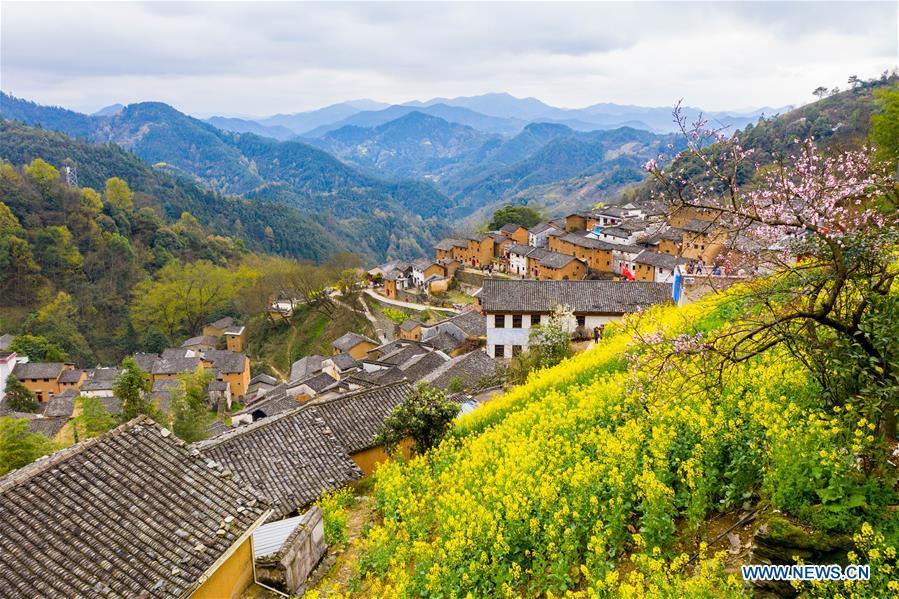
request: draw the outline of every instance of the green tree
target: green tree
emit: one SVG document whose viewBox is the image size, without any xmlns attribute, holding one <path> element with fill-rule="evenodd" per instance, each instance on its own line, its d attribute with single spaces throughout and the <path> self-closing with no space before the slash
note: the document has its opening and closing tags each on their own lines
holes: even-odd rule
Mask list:
<svg viewBox="0 0 899 599">
<path fill-rule="evenodd" d="M 72 360 L 81 365 L 85 365 L 94 361 L 94 356 L 89 344 L 75 324 L 84 321 L 79 318 L 79 313 L 71 296 L 64 292 L 59 292 L 51 301 L 42 307 L 35 313 L 29 316 L 24 325 L 25 329 L 34 334 L 42 336 L 65 351 Z"/>
<path fill-rule="evenodd" d="M 157 417 L 149 398 L 149 393 L 151 386 L 149 375 L 143 371 L 132 357 L 125 357 L 122 362 L 122 370 L 117 377 L 113 386 L 113 394 L 122 402 L 122 420 L 127 421 L 141 414 Z"/>
<path fill-rule="evenodd" d="M 214 418 L 207 406 L 207 387 L 212 377 L 212 373 L 200 367 L 196 372 L 182 374 L 179 378 L 181 384 L 173 391 L 171 404 L 173 413 L 173 432 L 182 440 L 189 443 L 205 439 L 208 435 L 209 424 Z"/>
<path fill-rule="evenodd" d="M 459 411 L 459 406 L 447 400 L 445 393 L 421 382 L 405 402 L 396 407 L 392 413 L 386 418 L 376 439 L 376 444 L 382 444 L 391 452 L 395 451 L 403 440 L 411 438 L 415 444 L 415 451 L 421 454 L 438 445 L 450 429 L 452 423 Z"/>
<path fill-rule="evenodd" d="M 34 393 L 27 388 L 19 379 L 14 376 L 9 376 L 6 382 L 5 395 L 5 401 L 6 405 L 10 410 L 18 412 L 36 412 L 39 407 L 39 403 L 36 399 Z"/>
<path fill-rule="evenodd" d="M 136 286 L 135 300 L 132 306 L 132 314 L 135 324 L 144 331 L 155 325 L 173 339 L 182 333 L 197 334 L 208 314 L 224 308 L 232 301 L 239 290 L 252 284 L 258 273 L 243 266 L 237 269 L 216 266 L 206 260 L 186 264 L 174 260 L 161 269 L 156 280 L 145 280 Z"/>
<path fill-rule="evenodd" d="M 48 341 L 45 337 L 28 334 L 16 336 L 10 346 L 10 350 L 15 352 L 20 355 L 27 356 L 31 362 L 64 362 L 70 358 L 63 349 L 57 345 Z"/>
<path fill-rule="evenodd" d="M 6 204 L 0 201 L 0 236 L 7 234 L 15 234 L 21 230 L 21 226 L 19 221 Z"/>
<path fill-rule="evenodd" d="M 44 190 L 49 189 L 52 184 L 59 181 L 60 175 L 57 169 L 40 158 L 33 160 L 30 164 L 25 167 L 24 171 L 25 175 L 39 187 Z"/>
<path fill-rule="evenodd" d="M 895 165 L 899 159 L 899 84 L 890 87 L 878 89 L 874 93 L 880 112 L 872 115 L 869 136 L 870 141 L 876 146 L 879 156 Z"/>
<path fill-rule="evenodd" d="M 117 177 L 113 177 L 106 180 L 105 196 L 106 202 L 112 206 L 124 210 L 129 211 L 133 209 L 133 193 L 128 186 L 127 182 Z"/>
<path fill-rule="evenodd" d="M 146 330 L 143 340 L 143 345 L 144 351 L 151 353 L 161 353 L 165 349 L 169 347 L 171 343 L 170 339 L 157 327 L 152 326 Z"/>
<path fill-rule="evenodd" d="M 116 423 L 115 417 L 108 412 L 99 398 L 91 396 L 80 396 L 75 400 L 80 407 L 80 414 L 74 420 L 73 425 L 76 441 L 87 439 L 101 434 L 115 427 Z"/>
<path fill-rule="evenodd" d="M 58 447 L 45 435 L 31 432 L 26 419 L 4 417 L 0 419 L 0 476 L 30 463 L 42 456 L 52 452 Z"/>
<path fill-rule="evenodd" d="M 508 223 L 517 224 L 526 228 L 530 228 L 542 221 L 543 218 L 539 212 L 527 206 L 519 206 L 507 205 L 494 212 L 493 216 L 488 226 L 489 230 L 497 230 Z"/>
</svg>

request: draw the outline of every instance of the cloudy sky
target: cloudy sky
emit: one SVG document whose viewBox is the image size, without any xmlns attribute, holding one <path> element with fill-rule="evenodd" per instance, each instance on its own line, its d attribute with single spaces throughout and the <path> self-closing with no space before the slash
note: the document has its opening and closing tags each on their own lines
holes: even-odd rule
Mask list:
<svg viewBox="0 0 899 599">
<path fill-rule="evenodd" d="M 0 9 L 0 85 L 4 91 L 42 103 L 89 111 L 116 102 L 161 100 L 193 115 L 259 115 L 306 110 L 349 99 L 370 98 L 390 102 L 505 91 L 520 97 L 533 96 L 556 106 L 579 107 L 599 102 L 668 106 L 680 98 L 711 111 L 805 103 L 817 85 L 844 86 L 849 75 L 870 77 L 897 65 L 897 2 L 699 3 L 399 3 L 17 3 L 4 0 Z"/>
</svg>

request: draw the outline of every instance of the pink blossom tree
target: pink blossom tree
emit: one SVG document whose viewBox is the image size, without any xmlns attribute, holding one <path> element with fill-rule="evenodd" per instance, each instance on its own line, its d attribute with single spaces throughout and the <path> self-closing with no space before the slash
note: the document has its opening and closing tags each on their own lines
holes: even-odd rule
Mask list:
<svg viewBox="0 0 899 599">
<path fill-rule="evenodd" d="M 899 258 L 899 206 L 896 182 L 868 147 L 823 152 L 812 139 L 794 140 L 792 154 L 778 157 L 772 165 L 754 164 L 753 150 L 742 147 L 739 136 L 728 137 L 701 120 L 690 125 L 677 107 L 675 117 L 688 146 L 664 168 L 665 155 L 644 165 L 655 184 L 655 196 L 669 216 L 688 211 L 725 239 L 719 259 L 726 265 L 760 275 L 739 288 L 747 307 L 741 318 L 717 334 L 663 343 L 670 354 L 703 354 L 703 362 L 723 373 L 728 365 L 745 361 L 775 346 L 784 346 L 818 378 L 830 402 L 837 406 L 850 400 L 862 403 L 870 418 L 879 421 L 885 440 L 895 440 L 899 391 Z"/>
</svg>

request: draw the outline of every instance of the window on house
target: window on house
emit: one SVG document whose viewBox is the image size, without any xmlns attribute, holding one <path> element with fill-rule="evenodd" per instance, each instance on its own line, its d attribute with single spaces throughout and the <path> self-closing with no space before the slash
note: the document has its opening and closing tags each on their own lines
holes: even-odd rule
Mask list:
<svg viewBox="0 0 899 599">
<path fill-rule="evenodd" d="M 496 345 L 495 348 L 494 357 L 501 358 L 507 357 L 506 356 L 506 346 L 504 345 Z"/>
<path fill-rule="evenodd" d="M 535 326 L 540 324 L 541 322 L 541 315 L 539 314 L 535 314 L 531 315 L 531 326 Z"/>
<path fill-rule="evenodd" d="M 512 348 L 512 356 L 515 357 L 519 355 L 521 353 L 522 347 L 521 345 L 513 345 Z"/>
<path fill-rule="evenodd" d="M 43 400 L 43 394 L 41 391 L 37 391 L 35 394 L 36 398 L 38 402 L 42 402 Z"/>
<path fill-rule="evenodd" d="M 497 328 L 502 328 L 504 327 L 504 323 L 505 317 L 504 315 L 495 315 L 494 318 L 494 327 Z"/>
<path fill-rule="evenodd" d="M 512 316 L 512 328 L 522 328 L 522 315 L 518 314 Z"/>
<path fill-rule="evenodd" d="M 576 318 L 577 322 L 577 326 L 581 327 L 585 326 L 585 315 L 577 315 Z"/>
</svg>

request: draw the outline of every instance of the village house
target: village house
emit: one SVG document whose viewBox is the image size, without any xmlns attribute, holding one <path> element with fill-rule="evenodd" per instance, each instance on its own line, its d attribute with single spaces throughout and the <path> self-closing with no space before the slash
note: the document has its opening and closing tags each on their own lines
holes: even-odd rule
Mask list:
<svg viewBox="0 0 899 599">
<path fill-rule="evenodd" d="M 451 391 L 474 390 L 482 386 L 485 381 L 490 381 L 496 376 L 500 363 L 482 350 L 476 350 L 452 358 L 424 377 L 422 381 L 431 385 L 438 389 Z M 478 318 L 483 322 L 483 316 Z"/>
<path fill-rule="evenodd" d="M 513 238 L 498 232 L 489 232 L 486 234 L 493 239 L 493 257 L 497 259 L 506 257 L 508 246 L 516 243 Z"/>
<path fill-rule="evenodd" d="M 80 391 L 81 395 L 93 397 L 112 397 L 114 384 L 119 373 L 119 369 L 115 367 L 97 367 L 87 371 L 83 382 L 80 387 Z"/>
<path fill-rule="evenodd" d="M 247 332 L 246 327 L 242 325 L 233 325 L 225 330 L 224 335 L 226 343 L 226 349 L 230 351 L 239 353 L 245 351 Z"/>
<path fill-rule="evenodd" d="M 330 432 L 365 476 L 371 475 L 378 464 L 387 460 L 389 456 L 382 446 L 376 444 L 375 440 L 385 420 L 397 406 L 405 402 L 413 391 L 412 385 L 405 381 L 400 381 L 395 383 L 371 388 L 323 400 L 314 400 L 308 407 L 310 414 Z M 403 447 L 408 456 L 408 442 Z"/>
<path fill-rule="evenodd" d="M 322 371 L 322 367 L 325 357 L 317 354 L 313 354 L 300 358 L 292 363 L 290 373 L 290 381 L 300 380 Z"/>
<path fill-rule="evenodd" d="M 74 364 L 59 362 L 27 362 L 15 364 L 12 375 L 16 377 L 21 383 L 33 393 L 38 402 L 45 403 L 63 390 L 59 380 L 65 371 L 74 369 Z"/>
<path fill-rule="evenodd" d="M 423 324 L 419 321 L 412 319 L 408 319 L 401 323 L 398 328 L 399 332 L 399 337 L 402 339 L 406 339 L 420 341 L 421 337 Z"/>
<path fill-rule="evenodd" d="M 341 353 L 348 353 L 355 359 L 360 360 L 366 357 L 367 352 L 379 345 L 369 338 L 354 332 L 348 332 L 331 343 L 334 355 Z"/>
<path fill-rule="evenodd" d="M 216 374 L 216 379 L 229 383 L 231 394 L 239 400 L 243 400 L 247 392 L 251 375 L 250 359 L 244 354 L 227 350 L 212 350 L 204 353 L 203 357 L 205 361 L 209 361 Z"/>
<path fill-rule="evenodd" d="M 651 281 L 663 283 L 673 283 L 675 269 L 679 266 L 685 266 L 691 263 L 690 260 L 672 255 L 644 250 L 634 257 L 632 262 L 634 266 L 633 273 L 637 281 Z"/>
<path fill-rule="evenodd" d="M 59 383 L 60 393 L 70 389 L 77 391 L 81 389 L 89 374 L 86 371 L 78 369 L 70 369 L 62 372 L 59 378 Z"/>
<path fill-rule="evenodd" d="M 493 279 L 489 278 L 484 280 L 479 296 L 486 323 L 488 355 L 495 358 L 511 358 L 528 348 L 531 328 L 549 318 L 559 306 L 567 306 L 572 312 L 571 320 L 565 324 L 567 331 L 579 337 L 590 337 L 595 327 L 602 328 L 608 323 L 619 319 L 626 314 L 654 305 L 671 301 L 671 285 L 662 283 L 595 280 L 585 281 L 544 281 Z"/>
<path fill-rule="evenodd" d="M 57 452 L 0 478 L 0 518 L 4 530 L 0 540 L 0 597 L 84 597 L 88 596 L 228 598 L 239 597 L 254 580 L 252 534 L 272 513 L 266 501 L 254 491 L 226 476 L 216 462 L 193 455 L 172 433 L 146 417 L 140 417 L 106 433 Z"/>
<path fill-rule="evenodd" d="M 588 270 L 586 263 L 574 256 L 563 254 L 556 252 L 549 252 L 537 259 L 537 274 L 536 278 L 539 280 L 580 280 L 586 277 Z"/>
<path fill-rule="evenodd" d="M 599 272 L 612 272 L 612 253 L 616 245 L 578 233 L 567 233 L 563 235 L 552 234 L 548 235 L 548 246 L 551 251 L 576 257 L 585 263 L 590 271 Z"/>
<path fill-rule="evenodd" d="M 190 349 L 201 351 L 215 349 L 218 343 L 218 337 L 206 335 L 201 335 L 190 338 L 184 341 L 180 346 L 181 348 Z"/>
<path fill-rule="evenodd" d="M 217 338 L 223 336 L 226 330 L 236 324 L 234 318 L 229 316 L 226 316 L 212 323 L 205 325 L 202 331 L 202 335 Z"/>
<path fill-rule="evenodd" d="M 548 243 L 548 236 L 553 232 L 564 233 L 564 231 L 552 223 L 550 222 L 540 222 L 528 231 L 528 236 L 527 245 L 534 247 L 545 248 Z"/>
<path fill-rule="evenodd" d="M 528 229 L 516 223 L 509 223 L 502 226 L 498 232 L 504 236 L 511 239 L 514 243 L 523 244 L 527 244 L 529 235 Z"/>
<path fill-rule="evenodd" d="M 232 471 L 235 482 L 251 486 L 272 501 L 275 520 L 290 516 L 328 493 L 363 477 L 363 472 L 352 460 L 319 415 L 310 410 L 311 404 L 301 405 L 294 403 L 294 409 L 259 419 L 245 426 L 241 426 L 216 437 L 195 443 L 191 447 L 199 452 L 202 457 Z"/>
<path fill-rule="evenodd" d="M 705 264 L 711 264 L 724 248 L 727 240 L 727 233 L 724 228 L 705 220 L 693 219 L 680 225 L 680 229 L 684 232 L 681 244 L 681 255 L 686 258 L 700 260 Z"/>
<path fill-rule="evenodd" d="M 468 247 L 468 241 L 464 240 L 447 238 L 440 241 L 434 246 L 436 258 L 438 261 L 449 258 L 457 260 L 461 262 L 464 254 Z"/>
<path fill-rule="evenodd" d="M 452 357 L 457 356 L 486 344 L 486 331 L 483 317 L 476 311 L 467 311 L 445 319 L 422 329 L 420 340 Z"/>
</svg>

